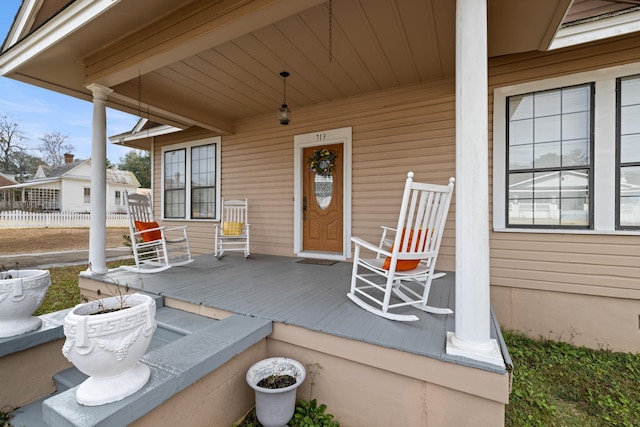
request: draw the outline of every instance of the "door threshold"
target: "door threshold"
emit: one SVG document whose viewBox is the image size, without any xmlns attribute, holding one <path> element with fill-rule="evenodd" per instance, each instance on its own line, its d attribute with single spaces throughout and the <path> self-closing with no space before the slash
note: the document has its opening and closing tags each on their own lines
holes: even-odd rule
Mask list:
<svg viewBox="0 0 640 427">
<path fill-rule="evenodd" d="M 341 261 L 346 261 L 346 255 L 333 252 L 327 252 L 307 251 L 303 251 L 296 254 L 296 256 L 304 258 L 323 259 Z"/>
</svg>

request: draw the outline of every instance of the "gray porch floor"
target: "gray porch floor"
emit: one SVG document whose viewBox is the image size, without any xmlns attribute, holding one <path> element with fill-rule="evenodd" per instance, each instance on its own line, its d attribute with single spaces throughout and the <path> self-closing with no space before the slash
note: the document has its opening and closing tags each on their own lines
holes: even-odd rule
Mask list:
<svg viewBox="0 0 640 427">
<path fill-rule="evenodd" d="M 359 308 L 345 296 L 349 290 L 352 264 L 348 262 L 339 262 L 333 265 L 319 265 L 299 263 L 300 258 L 255 254 L 246 259 L 241 254 L 229 253 L 219 260 L 211 255 L 196 256 L 194 262 L 185 266 L 174 267 L 161 273 L 147 274 L 134 273 L 118 269 L 109 272 L 108 277 L 123 285 L 128 283 L 132 288 L 182 301 L 276 322 L 298 326 L 307 329 L 438 359 L 502 374 L 505 370 L 491 364 L 445 354 L 446 331 L 453 331 L 455 322 L 454 273 L 449 273 L 433 282 L 429 304 L 454 309 L 454 315 L 436 315 L 420 311 L 412 307 L 401 307 L 395 312 L 409 312 L 417 315 L 420 320 L 413 322 L 401 322 L 384 319 Z M 492 314 L 492 337 L 497 339 L 508 365 L 510 360 L 496 321 Z M 91 279 L 104 281 L 108 279 L 94 274 Z"/>
</svg>

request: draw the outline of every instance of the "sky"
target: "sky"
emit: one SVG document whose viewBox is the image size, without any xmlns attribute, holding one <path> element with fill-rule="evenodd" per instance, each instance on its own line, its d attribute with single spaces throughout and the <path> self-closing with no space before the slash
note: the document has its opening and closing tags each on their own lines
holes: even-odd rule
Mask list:
<svg viewBox="0 0 640 427">
<path fill-rule="evenodd" d="M 92 103 L 5 77 L 0 77 L 0 116 L 7 116 L 12 122 L 16 122 L 25 137 L 22 145 L 29 149 L 28 153 L 40 157 L 40 152 L 37 148 L 42 137 L 47 133 L 58 132 L 69 137 L 66 142 L 74 146 L 73 153 L 77 159 L 87 159 L 91 157 L 91 129 L 93 109 Z M 107 108 L 107 137 L 129 131 L 133 128 L 138 120 L 137 116 Z M 0 46 L 4 42 L 22 1 L 20 0 L 0 0 Z M 114 164 L 118 164 L 130 149 L 107 142 L 107 157 Z"/>
</svg>

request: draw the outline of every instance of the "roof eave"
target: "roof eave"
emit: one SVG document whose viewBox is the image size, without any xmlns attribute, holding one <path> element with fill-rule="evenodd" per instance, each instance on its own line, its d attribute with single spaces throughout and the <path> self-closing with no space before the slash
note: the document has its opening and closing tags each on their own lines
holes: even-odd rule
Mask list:
<svg viewBox="0 0 640 427">
<path fill-rule="evenodd" d="M 19 37 L 22 32 L 37 3 L 37 0 L 29 0 L 21 8 L 6 43 L 0 56 L 0 76 L 6 76 L 18 70 L 31 60 L 44 52 L 118 3 L 123 0 L 94 0 L 87 2 L 75 2 L 55 16 L 49 21 L 20 41 Z"/>
<path fill-rule="evenodd" d="M 550 46 L 549 50 L 557 49 L 595 41 L 627 34 L 640 31 L 640 9 L 636 11 L 604 17 L 597 19 L 574 25 L 567 25 L 560 29 Z"/>
</svg>

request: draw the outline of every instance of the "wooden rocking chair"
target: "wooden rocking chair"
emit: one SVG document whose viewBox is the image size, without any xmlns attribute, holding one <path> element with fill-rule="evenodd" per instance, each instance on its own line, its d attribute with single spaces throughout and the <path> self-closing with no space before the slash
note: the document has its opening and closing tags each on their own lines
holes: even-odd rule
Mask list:
<svg viewBox="0 0 640 427">
<path fill-rule="evenodd" d="M 248 222 L 248 200 L 230 200 L 226 201 L 222 197 L 222 204 L 220 224 L 215 224 L 215 258 L 221 258 L 225 251 L 236 251 L 244 253 L 245 258 L 250 255 L 250 225 Z"/>
<path fill-rule="evenodd" d="M 125 196 L 126 207 L 129 221 L 130 240 L 136 266 L 122 266 L 123 269 L 142 273 L 153 273 L 163 271 L 173 266 L 185 265 L 192 262 L 187 234 L 187 226 L 171 227 L 160 226 L 154 220 L 151 200 L 151 196 L 132 193 Z"/>
<path fill-rule="evenodd" d="M 410 305 L 423 311 L 438 314 L 449 314 L 453 312 L 448 308 L 435 307 L 427 305 L 432 279 L 442 277 L 445 273 L 435 273 L 435 266 L 453 191 L 455 179 L 451 177 L 447 186 L 413 182 L 413 172 L 409 172 L 406 182 L 397 227 L 394 229 L 383 226 L 383 235 L 378 245 L 369 243 L 357 237 L 350 238 L 355 245 L 351 286 L 348 297 L 363 309 L 388 319 L 403 321 L 416 321 L 418 317 L 411 314 L 398 314 L 389 312 L 390 309 Z M 374 258 L 361 258 L 362 247 L 376 254 Z M 396 232 L 393 241 L 388 236 L 389 232 Z M 392 295 L 401 301 L 392 303 Z"/>
</svg>

